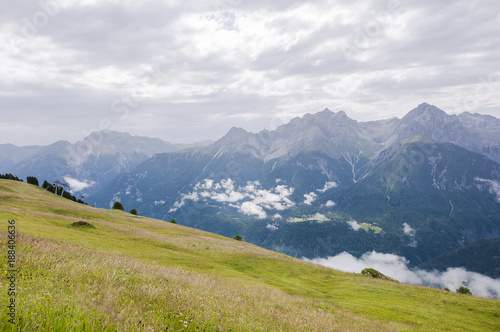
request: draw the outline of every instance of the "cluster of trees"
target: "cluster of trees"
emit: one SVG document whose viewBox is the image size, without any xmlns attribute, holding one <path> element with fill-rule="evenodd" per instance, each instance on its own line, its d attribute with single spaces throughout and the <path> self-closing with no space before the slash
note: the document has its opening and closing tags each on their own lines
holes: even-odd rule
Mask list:
<svg viewBox="0 0 500 332">
<path fill-rule="evenodd" d="M 71 195 L 68 191 L 64 191 L 64 188 L 59 186 L 50 184 L 50 183 L 45 180 L 43 183 L 42 187 L 48 191 L 49 191 L 55 194 L 71 200 L 79 203 L 82 204 L 89 205 L 81 199 L 77 199 L 74 195 Z M 35 178 L 31 178 L 32 184 L 38 183 L 38 180 Z"/>
<path fill-rule="evenodd" d="M 0 179 L 4 179 L 17 181 L 24 182 L 23 180 L 18 178 L 19 177 L 12 175 L 14 174 L 7 173 L 3 175 L 1 173 L 0 175 Z"/>
<path fill-rule="evenodd" d="M 112 209 L 117 209 L 122 211 L 126 210 L 125 209 L 122 203 L 118 201 L 115 201 L 112 207 Z M 138 213 L 136 209 L 134 208 L 130 210 L 129 213 L 133 215 L 138 215 Z"/>
</svg>

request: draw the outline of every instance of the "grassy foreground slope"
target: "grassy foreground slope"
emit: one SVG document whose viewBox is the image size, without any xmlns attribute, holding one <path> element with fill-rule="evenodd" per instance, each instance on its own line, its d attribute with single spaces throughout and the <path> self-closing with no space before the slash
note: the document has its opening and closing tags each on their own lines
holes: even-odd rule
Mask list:
<svg viewBox="0 0 500 332">
<path fill-rule="evenodd" d="M 16 219 L 17 242 L 16 246 L 18 275 L 16 302 L 16 325 L 9 324 L 6 312 L 8 282 L 3 272 L 0 292 L 0 330 L 11 331 L 156 331 L 172 330 L 201 331 L 396 331 L 401 330 L 500 331 L 500 301 L 464 296 L 429 288 L 405 285 L 327 269 L 245 243 L 181 226 L 136 216 L 119 211 L 101 210 L 75 203 L 46 192 L 41 195 L 41 188 L 19 182 L 0 180 L 0 227 L 2 272 L 7 271 L 7 220 Z M 92 228 L 69 226 L 79 220 L 96 226 Z"/>
</svg>

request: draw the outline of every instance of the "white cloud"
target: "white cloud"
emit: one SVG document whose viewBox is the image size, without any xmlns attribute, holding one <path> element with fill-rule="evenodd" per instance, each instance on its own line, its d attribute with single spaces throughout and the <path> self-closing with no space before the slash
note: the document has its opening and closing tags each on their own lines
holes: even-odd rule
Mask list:
<svg viewBox="0 0 500 332">
<path fill-rule="evenodd" d="M 329 220 L 329 217 L 328 219 L 325 215 L 318 213 L 317 213 L 312 216 L 312 219 L 314 219 L 321 222 Z"/>
<path fill-rule="evenodd" d="M 327 182 L 324 187 L 324 188 L 317 190 L 319 192 L 323 193 L 329 190 L 330 189 L 335 188 L 337 187 L 337 183 L 335 182 Z"/>
<path fill-rule="evenodd" d="M 277 187 L 269 189 L 263 189 L 259 181 L 248 181 L 245 186 L 237 188 L 233 180 L 229 178 L 222 180 L 218 183 L 210 179 L 206 179 L 200 182 L 195 185 L 192 192 L 181 195 L 179 200 L 175 202 L 169 212 L 174 212 L 183 207 L 187 201 L 197 201 L 201 200 L 205 201 L 212 200 L 221 203 L 227 203 L 231 206 L 236 208 L 241 212 L 247 215 L 256 216 L 261 219 L 267 217 L 265 210 L 274 210 L 283 211 L 296 205 L 291 201 L 290 196 L 294 193 L 294 188 L 289 188 L 285 185 L 278 185 Z"/>
<path fill-rule="evenodd" d="M 256 216 L 260 219 L 263 219 L 267 217 L 266 213 L 261 206 L 258 205 L 253 202 L 243 202 L 240 207 L 240 211 L 247 215 L 252 216 Z"/>
<path fill-rule="evenodd" d="M 68 176 L 64 176 L 64 180 L 67 182 L 70 187 L 70 189 L 71 193 L 75 193 L 83 190 L 90 187 L 96 183 L 93 181 L 87 181 L 87 180 L 82 182 L 72 178 Z"/>
<path fill-rule="evenodd" d="M 205 179 L 204 181 L 196 184 L 195 188 L 210 190 L 212 188 L 214 181 L 210 179 Z"/>
<path fill-rule="evenodd" d="M 267 224 L 266 227 L 266 229 L 268 229 L 272 231 L 278 230 L 279 228 L 277 224 Z"/>
<path fill-rule="evenodd" d="M 411 247 L 415 247 L 417 246 L 417 242 L 415 236 L 416 236 L 416 232 L 409 224 L 405 223 L 403 225 L 403 230 L 406 235 L 410 237 L 410 242 L 407 244 Z"/>
<path fill-rule="evenodd" d="M 163 200 L 159 200 L 161 201 L 154 201 L 154 205 L 156 206 L 159 205 L 163 205 L 167 202 Z"/>
<path fill-rule="evenodd" d="M 282 220 L 283 218 L 280 214 L 276 213 L 273 217 L 274 220 Z"/>
<path fill-rule="evenodd" d="M 413 236 L 417 233 L 415 231 L 409 224 L 405 223 L 404 222 L 403 227 L 404 225 L 403 230 L 406 235 Z"/>
<path fill-rule="evenodd" d="M 308 194 L 304 194 L 305 201 L 303 202 L 307 205 L 312 205 L 312 203 L 316 200 L 317 196 L 314 192 L 312 192 Z"/>
<path fill-rule="evenodd" d="M 212 196 L 212 199 L 217 201 L 220 202 L 229 202 L 234 203 L 239 201 L 245 198 L 245 194 L 244 196 L 243 194 L 238 192 L 232 191 L 233 192 L 229 192 L 229 194 L 224 193 L 214 194 L 216 195 Z"/>
<path fill-rule="evenodd" d="M 365 253 L 359 259 L 345 252 L 333 257 L 312 259 L 308 261 L 331 268 L 348 272 L 360 273 L 364 268 L 373 268 L 386 275 L 403 283 L 432 286 L 444 289 L 446 287 L 451 290 L 455 290 L 464 284 L 470 289 L 474 295 L 486 297 L 493 297 L 500 298 L 500 279 L 495 279 L 461 268 L 448 268 L 445 272 L 433 271 L 428 271 L 408 268 L 409 261 L 403 257 L 391 254 L 385 254 L 374 252 Z"/>
<path fill-rule="evenodd" d="M 327 207 L 332 207 L 336 206 L 336 203 L 330 200 L 324 205 Z"/>
<path fill-rule="evenodd" d="M 488 187 L 489 191 L 491 194 L 495 194 L 497 197 L 497 201 L 500 202 L 500 183 L 496 181 L 479 178 L 475 178 L 475 181 L 479 183 L 479 188 L 480 190 L 483 189 L 481 185 L 481 183 L 484 184 Z"/>
<path fill-rule="evenodd" d="M 354 231 L 357 231 L 361 229 L 361 226 L 356 222 L 358 221 L 352 220 L 347 222 L 351 227 Z"/>
</svg>

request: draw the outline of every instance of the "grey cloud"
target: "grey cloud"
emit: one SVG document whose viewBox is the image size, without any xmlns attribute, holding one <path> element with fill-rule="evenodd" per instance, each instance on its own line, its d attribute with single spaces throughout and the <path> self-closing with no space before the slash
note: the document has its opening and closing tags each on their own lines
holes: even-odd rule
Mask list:
<svg viewBox="0 0 500 332">
<path fill-rule="evenodd" d="M 24 145 L 61 139 L 78 140 L 81 132 L 96 129 L 103 118 L 111 118 L 116 130 L 131 131 L 137 134 L 151 134 L 170 141 L 186 142 L 220 138 L 233 125 L 255 132 L 269 127 L 272 117 L 285 110 L 289 114 L 313 113 L 327 107 L 333 110 L 343 109 L 352 117 L 361 121 L 402 115 L 423 101 L 432 102 L 447 111 L 476 111 L 499 115 L 500 94 L 494 93 L 478 98 L 474 95 L 466 96 L 474 102 L 470 110 L 456 105 L 456 99 L 479 86 L 478 78 L 500 73 L 500 38 L 497 15 L 500 5 L 492 0 L 448 3 L 429 1 L 400 1 L 401 11 L 387 15 L 390 0 L 356 1 L 265 1 L 215 0 L 201 3 L 194 1 L 101 2 L 85 5 L 72 0 L 58 0 L 62 8 L 29 39 L 19 38 L 20 22 L 43 10 L 37 2 L 24 0 L 0 4 L 0 40 L 5 46 L 0 58 L 5 65 L 0 71 L 10 81 L 0 84 L 0 109 L 4 112 L 23 114 L 24 123 L 19 116 L 10 122 L 27 129 L 36 118 L 39 126 L 29 137 L 18 135 L 11 129 L 8 142 Z M 352 43 L 358 32 L 367 30 L 381 11 L 386 15 L 378 32 L 348 60 L 340 48 L 343 42 Z M 118 97 L 146 90 L 146 95 L 137 99 L 138 104 L 126 116 L 119 112 L 110 113 L 110 106 Z M 500 74 L 491 85 L 491 90 L 499 91 Z M 155 76 L 148 79 L 148 72 L 156 68 Z"/>
</svg>

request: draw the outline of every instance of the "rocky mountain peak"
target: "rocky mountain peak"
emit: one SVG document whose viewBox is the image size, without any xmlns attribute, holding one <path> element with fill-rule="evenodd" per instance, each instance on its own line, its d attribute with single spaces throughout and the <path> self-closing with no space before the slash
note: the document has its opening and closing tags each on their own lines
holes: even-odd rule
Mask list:
<svg viewBox="0 0 500 332">
<path fill-rule="evenodd" d="M 237 142 L 241 142 L 241 141 L 246 139 L 250 136 L 253 135 L 242 128 L 238 127 L 232 127 L 228 132 L 226 135 L 216 142 L 216 144 L 218 143 Z"/>
<path fill-rule="evenodd" d="M 418 118 L 427 118 L 425 119 L 439 118 L 448 117 L 448 114 L 442 110 L 435 106 L 426 103 L 422 103 L 416 108 L 411 111 L 405 116 L 403 117 L 403 121 L 412 120 L 414 120 Z"/>
</svg>

